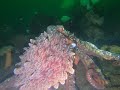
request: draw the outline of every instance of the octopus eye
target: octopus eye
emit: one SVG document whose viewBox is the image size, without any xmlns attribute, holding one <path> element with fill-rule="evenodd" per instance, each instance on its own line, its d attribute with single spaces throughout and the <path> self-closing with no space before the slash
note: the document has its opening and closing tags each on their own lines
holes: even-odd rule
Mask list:
<svg viewBox="0 0 120 90">
<path fill-rule="evenodd" d="M 76 43 L 71 43 L 71 48 L 75 48 L 77 46 Z"/>
</svg>

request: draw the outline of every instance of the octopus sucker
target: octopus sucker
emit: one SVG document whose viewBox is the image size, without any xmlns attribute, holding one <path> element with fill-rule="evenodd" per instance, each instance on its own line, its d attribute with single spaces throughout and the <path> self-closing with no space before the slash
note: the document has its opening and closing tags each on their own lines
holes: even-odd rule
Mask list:
<svg viewBox="0 0 120 90">
<path fill-rule="evenodd" d="M 104 89 L 105 88 L 105 84 L 104 86 L 105 83 L 100 83 L 105 81 L 102 80 L 101 81 L 97 79 L 98 82 L 97 83 L 95 79 L 93 78 L 95 77 L 99 77 L 97 76 L 93 76 L 96 75 L 94 71 L 91 69 L 87 71 L 86 76 L 88 80 L 88 81 L 94 88 L 99 89 Z"/>
</svg>

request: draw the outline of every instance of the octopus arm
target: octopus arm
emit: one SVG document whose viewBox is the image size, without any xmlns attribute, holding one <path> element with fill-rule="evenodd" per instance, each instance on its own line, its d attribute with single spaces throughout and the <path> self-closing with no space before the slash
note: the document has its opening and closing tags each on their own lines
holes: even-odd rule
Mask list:
<svg viewBox="0 0 120 90">
<path fill-rule="evenodd" d="M 84 65 L 86 69 L 86 76 L 89 83 L 94 87 L 98 89 L 104 89 L 106 84 L 107 84 L 107 82 L 105 78 L 104 77 L 104 76 L 101 71 L 98 67 L 94 62 L 88 55 L 80 53 L 81 60 Z"/>
<path fill-rule="evenodd" d="M 98 51 L 96 51 L 96 55 L 97 54 L 103 58 L 107 60 L 116 60 L 120 61 L 120 55 L 106 51 L 98 49 Z"/>
<path fill-rule="evenodd" d="M 112 53 L 108 51 L 102 50 L 98 48 L 93 44 L 89 42 L 83 41 L 80 42 L 84 45 L 84 48 L 86 48 L 86 52 L 89 56 L 90 55 L 101 57 L 107 60 L 116 60 L 120 61 L 120 55 L 118 54 Z"/>
</svg>

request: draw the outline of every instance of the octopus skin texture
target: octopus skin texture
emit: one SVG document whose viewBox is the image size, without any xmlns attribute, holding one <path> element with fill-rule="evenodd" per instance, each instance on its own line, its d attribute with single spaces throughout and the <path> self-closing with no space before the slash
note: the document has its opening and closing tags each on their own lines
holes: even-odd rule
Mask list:
<svg viewBox="0 0 120 90">
<path fill-rule="evenodd" d="M 106 60 L 113 60 L 120 61 L 120 56 L 116 54 L 106 51 L 98 49 L 96 46 L 89 42 L 85 41 L 83 41 L 74 36 L 75 35 L 64 29 L 65 28 L 61 25 L 50 25 L 49 27 L 48 25 L 47 31 L 43 33 L 38 37 L 37 37 L 34 39 L 30 39 L 29 47 L 25 48 L 25 53 L 22 53 L 24 54 L 20 56 L 21 61 L 19 64 L 20 67 L 19 68 L 15 68 L 14 73 L 18 79 L 15 84 L 16 87 L 20 87 L 20 90 L 52 90 L 49 88 L 53 87 L 57 89 L 58 87 L 59 89 L 59 84 L 68 84 L 67 80 L 71 79 L 69 77 L 69 76 L 75 77 L 75 68 L 73 68 L 73 64 L 78 65 L 79 60 L 80 61 L 83 63 L 86 70 L 86 78 L 88 81 L 94 88 L 99 89 L 104 89 L 108 82 L 104 77 L 104 76 L 101 71 L 98 67 L 94 62 L 94 60 L 92 60 L 92 56 L 95 56 L 99 58 L 103 58 Z M 73 78 L 69 83 L 71 83 L 74 90 L 76 90 L 74 85 L 75 81 Z M 71 86 L 68 86 L 67 90 L 71 90 Z"/>
</svg>

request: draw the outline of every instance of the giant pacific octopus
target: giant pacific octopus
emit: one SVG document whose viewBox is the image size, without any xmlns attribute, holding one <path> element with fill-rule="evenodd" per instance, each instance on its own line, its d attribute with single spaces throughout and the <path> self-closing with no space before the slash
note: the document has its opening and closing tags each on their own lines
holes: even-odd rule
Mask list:
<svg viewBox="0 0 120 90">
<path fill-rule="evenodd" d="M 100 58 L 102 58 L 106 60 L 113 60 L 120 61 L 120 55 L 106 51 L 98 49 L 95 45 L 89 42 L 85 41 L 83 41 L 79 39 L 73 34 L 66 30 L 64 28 L 62 25 L 58 25 L 56 26 L 52 25 L 47 28 L 52 28 L 56 30 L 54 31 L 62 35 L 64 38 L 66 42 L 66 46 L 68 47 L 68 51 L 72 52 L 73 60 L 73 64 L 76 66 L 80 64 L 77 64 L 81 61 L 83 64 L 86 70 L 86 78 L 87 80 L 94 88 L 99 89 L 104 89 L 107 85 L 109 83 L 106 79 L 104 75 L 103 75 L 101 70 L 99 68 L 94 61 L 92 57 L 95 57 L 93 56 Z M 64 90 L 67 90 L 77 90 L 74 88 L 74 85 L 72 86 L 74 89 L 71 89 L 73 88 L 69 87 L 69 89 L 68 88 L 68 87 L 69 85 L 67 85 L 68 84 L 70 83 L 68 82 L 75 84 L 74 83 L 70 81 L 74 81 L 73 77 L 75 77 L 75 74 L 72 75 L 72 77 L 69 73 L 68 76 L 69 76 L 67 80 L 66 79 L 66 85 L 67 89 Z M 6 85 L 2 85 L 4 86 L 3 87 L 7 85 L 10 84 L 9 88 L 12 84 L 9 80 L 9 83 L 6 83 Z M 17 78 L 18 78 L 18 75 L 14 76 Z M 55 90 L 53 89 L 47 89 L 50 90 Z M 74 68 L 73 66 L 74 70 L 77 70 Z M 13 77 L 12 82 L 14 79 Z M 71 80 L 69 79 L 72 78 Z M 14 83 L 16 83 L 15 81 Z"/>
<path fill-rule="evenodd" d="M 69 45 L 69 50 L 73 51 L 75 53 L 74 58 L 74 65 L 78 65 L 78 63 L 80 60 L 83 64 L 86 70 L 86 77 L 88 81 L 94 88 L 99 89 L 103 89 L 107 86 L 108 82 L 105 78 L 98 66 L 96 65 L 92 57 L 94 56 L 99 58 L 103 58 L 105 60 L 115 60 L 119 62 L 120 60 L 120 55 L 106 51 L 98 49 L 95 45 L 89 42 L 85 41 L 83 41 L 77 38 L 72 34 L 68 31 L 65 30 L 63 26 L 57 26 L 57 28 L 58 32 L 59 32 L 65 36 L 66 38 L 67 45 Z"/>
</svg>

